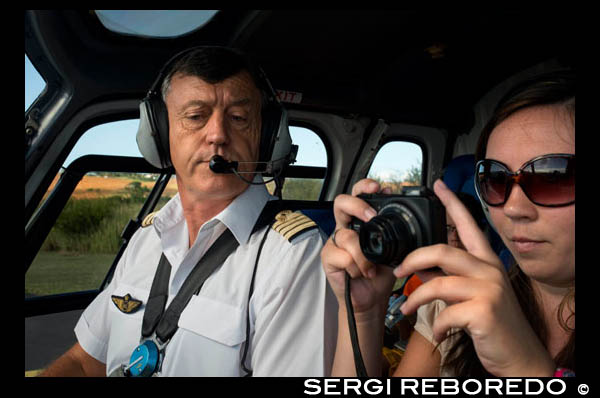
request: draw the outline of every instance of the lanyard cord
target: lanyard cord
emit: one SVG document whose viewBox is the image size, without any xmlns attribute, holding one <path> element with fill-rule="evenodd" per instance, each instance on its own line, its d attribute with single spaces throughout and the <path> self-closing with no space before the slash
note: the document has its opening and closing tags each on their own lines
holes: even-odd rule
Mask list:
<svg viewBox="0 0 600 398">
<path fill-rule="evenodd" d="M 346 271 L 345 276 L 345 301 L 347 310 L 350 335 L 353 349 L 356 372 L 358 377 L 368 377 L 368 376 L 363 360 L 360 350 L 356 325 L 353 308 L 351 300 L 350 283 L 350 276 Z"/>
<path fill-rule="evenodd" d="M 368 376 L 360 350 L 354 312 L 351 300 L 350 283 L 350 276 L 346 271 L 345 276 L 345 301 L 347 310 L 349 329 L 353 351 L 356 371 L 358 377 L 368 377 Z M 408 281 L 414 274 L 411 274 L 406 278 L 401 286 L 397 291 L 403 292 L 404 288 Z"/>
<path fill-rule="evenodd" d="M 264 234 L 258 250 L 256 258 L 252 277 L 248 296 L 247 303 L 246 335 L 246 339 L 245 344 L 243 355 L 241 361 L 241 366 L 243 370 L 247 373 L 244 377 L 250 377 L 253 375 L 253 371 L 247 368 L 245 363 L 249 345 L 250 345 L 250 300 L 252 296 L 254 288 L 254 283 L 258 264 L 261 253 L 263 247 L 270 229 L 272 229 L 268 226 Z"/>
</svg>

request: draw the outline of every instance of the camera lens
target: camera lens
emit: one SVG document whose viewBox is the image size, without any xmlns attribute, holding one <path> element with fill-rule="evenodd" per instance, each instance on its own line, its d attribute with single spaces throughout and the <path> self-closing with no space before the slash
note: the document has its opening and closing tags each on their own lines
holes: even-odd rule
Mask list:
<svg viewBox="0 0 600 398">
<path fill-rule="evenodd" d="M 372 230 L 374 231 L 368 231 L 369 248 L 375 253 L 381 253 L 383 249 L 383 236 L 382 232 L 377 230 Z"/>
<path fill-rule="evenodd" d="M 366 223 L 362 225 L 359 234 L 360 245 L 364 255 L 370 261 L 376 264 L 397 265 L 405 258 L 408 253 L 417 248 L 417 236 L 419 229 L 415 219 L 404 206 L 391 206 L 381 210 L 379 214 Z"/>
</svg>

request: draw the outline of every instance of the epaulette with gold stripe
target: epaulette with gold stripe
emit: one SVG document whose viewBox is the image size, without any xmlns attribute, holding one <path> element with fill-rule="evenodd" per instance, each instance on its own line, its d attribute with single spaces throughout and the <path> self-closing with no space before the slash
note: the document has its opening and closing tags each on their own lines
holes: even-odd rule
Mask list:
<svg viewBox="0 0 600 398">
<path fill-rule="evenodd" d="M 147 215 L 142 222 L 141 226 L 142 228 L 147 227 L 153 224 L 154 217 L 155 217 L 158 212 L 158 210 Z"/>
<path fill-rule="evenodd" d="M 317 224 L 307 216 L 300 212 L 293 212 L 290 210 L 283 210 L 276 215 L 274 224 L 272 225 L 272 229 L 283 235 L 285 239 L 291 242 L 293 238 L 306 231 L 317 228 Z"/>
</svg>

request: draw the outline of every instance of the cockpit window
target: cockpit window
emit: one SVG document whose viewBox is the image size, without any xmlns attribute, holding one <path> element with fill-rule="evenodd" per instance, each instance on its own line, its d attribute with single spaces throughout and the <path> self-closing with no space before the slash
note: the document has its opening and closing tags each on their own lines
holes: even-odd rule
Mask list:
<svg viewBox="0 0 600 398">
<path fill-rule="evenodd" d="M 168 38 L 180 36 L 191 32 L 205 25 L 219 10 L 94 10 L 101 23 L 108 29 L 114 32 L 127 35 L 146 37 Z"/>
<path fill-rule="evenodd" d="M 42 92 L 46 86 L 46 82 L 45 81 L 32 64 L 26 54 L 25 57 L 25 112 Z"/>
<path fill-rule="evenodd" d="M 379 182 L 382 186 L 391 188 L 392 193 L 400 193 L 403 186 L 423 185 L 422 171 L 423 169 L 423 155 L 421 147 L 414 143 L 403 141 L 391 141 L 381 147 L 373 161 L 367 177 L 372 178 Z"/>
</svg>

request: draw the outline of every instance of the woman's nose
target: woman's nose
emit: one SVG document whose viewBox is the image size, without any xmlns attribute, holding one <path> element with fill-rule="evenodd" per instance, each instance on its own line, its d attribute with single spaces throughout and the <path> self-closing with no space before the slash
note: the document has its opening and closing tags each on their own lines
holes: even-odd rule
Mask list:
<svg viewBox="0 0 600 398">
<path fill-rule="evenodd" d="M 536 205 L 532 202 L 529 199 L 524 192 L 520 185 L 514 184 L 512 187 L 511 192 L 503 207 L 504 214 L 508 217 L 514 219 L 523 219 L 521 218 L 534 219 L 536 216 Z"/>
</svg>

